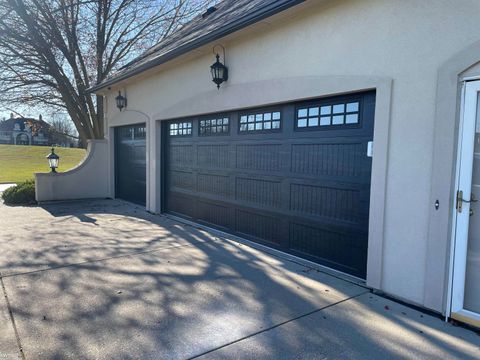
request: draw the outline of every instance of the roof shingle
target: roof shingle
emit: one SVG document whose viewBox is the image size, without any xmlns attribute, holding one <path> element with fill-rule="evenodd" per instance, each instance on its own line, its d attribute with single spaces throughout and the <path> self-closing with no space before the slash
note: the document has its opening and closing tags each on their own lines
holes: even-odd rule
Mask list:
<svg viewBox="0 0 480 360">
<path fill-rule="evenodd" d="M 164 63 L 203 45 L 232 33 L 305 1 L 306 0 L 224 0 L 215 6 L 217 10 L 206 16 L 199 15 L 179 30 L 148 50 L 143 54 L 126 65 L 110 77 L 90 89 L 91 93 L 138 74 L 146 70 Z"/>
</svg>

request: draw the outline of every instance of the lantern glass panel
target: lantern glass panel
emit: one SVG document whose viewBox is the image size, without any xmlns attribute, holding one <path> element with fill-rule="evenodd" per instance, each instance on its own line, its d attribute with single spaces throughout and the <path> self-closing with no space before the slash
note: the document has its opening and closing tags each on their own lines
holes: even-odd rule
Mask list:
<svg viewBox="0 0 480 360">
<path fill-rule="evenodd" d="M 59 159 L 53 158 L 49 158 L 48 160 L 50 168 L 58 168 Z"/>
</svg>

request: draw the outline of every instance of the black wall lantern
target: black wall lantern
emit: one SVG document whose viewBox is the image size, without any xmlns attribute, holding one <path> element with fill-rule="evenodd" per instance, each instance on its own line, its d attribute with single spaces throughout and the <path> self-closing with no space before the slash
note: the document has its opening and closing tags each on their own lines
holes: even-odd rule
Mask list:
<svg viewBox="0 0 480 360">
<path fill-rule="evenodd" d="M 119 93 L 117 97 L 115 98 L 117 107 L 120 111 L 127 106 L 127 101 L 126 97 L 122 96 L 121 92 L 119 90 Z"/>
<path fill-rule="evenodd" d="M 52 146 L 51 153 L 45 157 L 48 159 L 49 167 L 51 168 L 51 172 L 56 173 L 56 168 L 58 168 L 59 161 L 59 157 L 58 155 L 54 153 L 54 149 Z"/>
<path fill-rule="evenodd" d="M 211 66 L 212 81 L 217 85 L 217 89 L 219 89 L 221 84 L 225 81 L 229 80 L 228 79 L 228 68 L 224 65 L 225 61 L 225 48 L 221 45 L 217 45 L 213 47 L 213 52 L 216 56 L 216 62 L 213 64 Z M 223 51 L 223 64 L 220 60 L 220 55 L 215 50 L 216 47 L 221 47 Z"/>
</svg>

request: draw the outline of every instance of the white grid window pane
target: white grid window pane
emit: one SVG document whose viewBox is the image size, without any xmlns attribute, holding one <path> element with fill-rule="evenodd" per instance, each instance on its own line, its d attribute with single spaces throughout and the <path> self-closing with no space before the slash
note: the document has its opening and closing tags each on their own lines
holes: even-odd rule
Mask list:
<svg viewBox="0 0 480 360">
<path fill-rule="evenodd" d="M 179 123 L 173 123 L 169 125 L 170 130 L 169 132 L 170 136 L 174 136 L 191 135 L 192 123 L 190 122 L 183 122 Z"/>
<path fill-rule="evenodd" d="M 354 124 L 358 123 L 358 114 L 347 114 L 346 117 L 346 124 Z"/>
<path fill-rule="evenodd" d="M 229 118 L 219 118 L 217 119 L 213 119 L 203 120 L 199 122 L 199 135 L 220 135 L 223 133 L 229 133 Z M 244 121 L 246 121 L 247 117 L 244 117 Z M 242 119 L 239 120 L 242 122 Z"/>
<path fill-rule="evenodd" d="M 279 129 L 280 127 L 280 122 L 281 112 L 264 112 L 266 113 L 252 114 L 244 115 L 240 116 L 240 125 L 239 132 L 252 131 L 259 131 Z M 242 126 L 242 124 L 246 124 L 248 126 Z"/>
<path fill-rule="evenodd" d="M 337 115 L 332 117 L 332 125 L 339 125 L 344 123 L 344 116 L 342 115 Z"/>
<path fill-rule="evenodd" d="M 325 116 L 320 118 L 320 125 L 323 126 L 327 126 L 331 124 L 331 117 L 329 116 Z"/>
<path fill-rule="evenodd" d="M 345 111 L 345 104 L 338 104 L 333 106 L 333 114 L 337 114 L 344 113 Z"/>
<path fill-rule="evenodd" d="M 347 103 L 346 108 L 346 112 L 358 112 L 359 110 L 359 103 L 357 102 L 353 102 L 351 103 Z"/>
<path fill-rule="evenodd" d="M 299 118 L 303 117 L 307 117 L 308 113 L 308 110 L 306 109 L 299 109 L 298 112 L 298 116 Z"/>
<path fill-rule="evenodd" d="M 318 126 L 319 122 L 319 118 L 317 117 L 313 117 L 308 119 L 308 126 L 310 127 L 314 127 Z"/>
<path fill-rule="evenodd" d="M 331 106 L 322 106 L 321 109 L 321 115 L 330 115 L 331 113 Z"/>
<path fill-rule="evenodd" d="M 313 116 L 315 117 L 319 115 L 319 108 L 317 107 L 312 107 L 314 108 L 309 108 L 308 114 L 309 116 Z"/>
</svg>

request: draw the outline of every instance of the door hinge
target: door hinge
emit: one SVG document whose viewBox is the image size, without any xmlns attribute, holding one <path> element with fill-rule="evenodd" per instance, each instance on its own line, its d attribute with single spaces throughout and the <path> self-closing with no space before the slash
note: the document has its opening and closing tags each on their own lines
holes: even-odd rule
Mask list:
<svg viewBox="0 0 480 360">
<path fill-rule="evenodd" d="M 456 195 L 456 208 L 457 212 L 461 213 L 462 212 L 463 202 L 463 191 L 459 190 L 457 190 Z"/>
<path fill-rule="evenodd" d="M 474 194 L 472 193 L 470 197 L 470 200 L 467 200 L 463 199 L 463 191 L 459 190 L 458 189 L 456 196 L 456 208 L 459 213 L 463 212 L 462 211 L 464 201 L 466 203 L 475 203 L 479 201 L 476 199 Z"/>
</svg>

